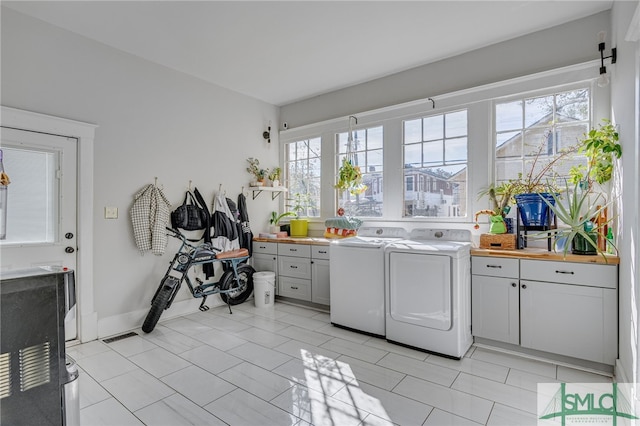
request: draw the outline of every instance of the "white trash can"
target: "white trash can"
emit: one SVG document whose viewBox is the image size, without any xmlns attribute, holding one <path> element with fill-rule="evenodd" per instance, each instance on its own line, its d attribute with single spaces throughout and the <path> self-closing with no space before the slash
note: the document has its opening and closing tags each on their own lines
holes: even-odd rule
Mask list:
<svg viewBox="0 0 640 426">
<path fill-rule="evenodd" d="M 256 272 L 253 274 L 254 294 L 254 303 L 257 308 L 273 307 L 275 295 L 275 273 L 270 271 L 265 271 L 263 272 Z"/>
</svg>

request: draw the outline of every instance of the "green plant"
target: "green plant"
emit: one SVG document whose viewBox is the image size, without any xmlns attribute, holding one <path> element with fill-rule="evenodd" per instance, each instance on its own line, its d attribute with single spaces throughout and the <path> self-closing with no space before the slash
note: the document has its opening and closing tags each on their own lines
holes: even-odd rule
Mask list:
<svg viewBox="0 0 640 426">
<path fill-rule="evenodd" d="M 280 180 L 281 173 L 281 169 L 280 167 L 276 167 L 269 173 L 268 178 L 270 181 Z"/>
<path fill-rule="evenodd" d="M 272 211 L 271 213 L 271 217 L 269 223 L 272 225 L 276 226 L 279 224 L 280 220 L 286 217 L 292 216 L 296 216 L 295 212 L 288 211 L 283 213 L 279 215 L 276 211 Z"/>
<path fill-rule="evenodd" d="M 366 191 L 367 187 L 363 182 L 362 174 L 359 166 L 354 165 L 346 157 L 342 159 L 342 163 L 338 173 L 338 182 L 334 187 L 339 190 L 348 191 L 353 195 L 360 194 Z"/>
<path fill-rule="evenodd" d="M 306 212 L 310 203 L 310 196 L 306 193 L 295 193 L 292 198 L 287 199 L 293 203 L 286 206 L 296 213 L 294 214 L 299 218 L 303 212 Z"/>
<path fill-rule="evenodd" d="M 584 153 L 587 158 L 587 166 L 582 165 L 572 167 L 570 171 L 571 181 L 574 183 L 586 180 L 589 188 L 595 180 L 599 185 L 608 182 L 612 177 L 614 161 L 614 155 L 617 159 L 621 158 L 622 152 L 622 147 L 618 142 L 619 136 L 615 127 L 608 119 L 603 119 L 603 123 L 596 128 L 590 130 L 581 141 L 578 152 Z"/>
<path fill-rule="evenodd" d="M 576 144 L 563 149 L 545 163 L 541 159 L 543 151 L 547 150 L 548 144 L 548 133 L 546 133 L 532 155 L 533 159 L 526 173 L 519 173 L 517 179 L 512 179 L 507 182 L 512 196 L 528 193 L 557 193 L 561 191 L 556 182 L 559 175 L 556 171 L 556 167 L 569 157 L 578 151 L 578 145 Z"/>
<path fill-rule="evenodd" d="M 246 160 L 250 164 L 246 169 L 249 173 L 253 175 L 257 181 L 262 181 L 266 177 L 270 170 L 259 168 L 260 164 L 258 159 L 251 157 Z"/>
<path fill-rule="evenodd" d="M 543 197 L 542 199 L 555 214 L 557 218 L 567 225 L 567 228 L 560 228 L 556 233 L 556 238 L 565 238 L 566 242 L 563 251 L 565 257 L 575 237 L 579 235 L 600 254 L 604 256 L 604 252 L 598 248 L 597 242 L 593 241 L 589 234 L 594 233 L 606 238 L 601 231 L 605 224 L 601 224 L 599 228 L 593 228 L 592 218 L 598 217 L 601 213 L 609 205 L 597 205 L 602 194 L 597 194 L 596 198 L 592 200 L 589 199 L 592 194 L 591 190 L 583 190 L 579 182 L 575 182 L 573 190 L 570 193 L 568 181 L 565 182 L 566 189 L 567 201 L 565 205 L 558 194 L 550 193 L 556 203 L 553 204 Z"/>
<path fill-rule="evenodd" d="M 492 205 L 492 210 L 494 215 L 500 215 L 504 217 L 508 214 L 511 208 L 509 205 L 512 201 L 514 186 L 511 182 L 505 182 L 496 187 L 493 183 L 486 189 L 479 192 L 479 198 L 486 196 L 488 196 Z"/>
</svg>

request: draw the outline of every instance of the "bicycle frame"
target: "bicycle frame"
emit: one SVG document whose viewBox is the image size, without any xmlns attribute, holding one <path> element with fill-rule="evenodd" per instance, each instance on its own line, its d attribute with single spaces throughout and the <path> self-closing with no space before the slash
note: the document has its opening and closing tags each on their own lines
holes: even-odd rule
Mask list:
<svg viewBox="0 0 640 426">
<path fill-rule="evenodd" d="M 235 278 L 238 279 L 238 265 L 246 261 L 250 256 L 235 257 L 226 259 L 219 259 L 215 256 L 223 250 L 214 247 L 207 243 L 196 245 L 191 244 L 183 234 L 173 229 L 167 228 L 171 233 L 169 235 L 181 240 L 181 245 L 172 260 L 162 280 L 162 285 L 158 287 L 152 301 L 154 300 L 161 289 L 168 286 L 172 289 L 172 294 L 165 309 L 169 308 L 174 300 L 180 288 L 183 281 L 187 284 L 189 290 L 194 298 L 204 298 L 200 306 L 200 310 L 207 310 L 205 303 L 207 296 L 214 294 L 226 294 L 235 291 L 235 289 L 223 290 L 220 286 L 221 281 L 209 282 L 206 283 L 197 278 L 198 285 L 194 286 L 188 274 L 189 270 L 195 265 L 199 265 L 220 263 L 226 268 L 231 267 Z"/>
</svg>

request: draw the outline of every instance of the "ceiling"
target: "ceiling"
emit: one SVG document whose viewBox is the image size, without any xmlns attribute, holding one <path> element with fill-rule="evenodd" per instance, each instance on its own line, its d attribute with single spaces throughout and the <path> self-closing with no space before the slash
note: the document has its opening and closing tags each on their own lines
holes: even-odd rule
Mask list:
<svg viewBox="0 0 640 426">
<path fill-rule="evenodd" d="M 595 1 L 368 1 L 3 1 L 2 5 L 150 61 L 278 106 L 284 105 L 419 66 L 610 9 L 613 1 Z"/>
</svg>

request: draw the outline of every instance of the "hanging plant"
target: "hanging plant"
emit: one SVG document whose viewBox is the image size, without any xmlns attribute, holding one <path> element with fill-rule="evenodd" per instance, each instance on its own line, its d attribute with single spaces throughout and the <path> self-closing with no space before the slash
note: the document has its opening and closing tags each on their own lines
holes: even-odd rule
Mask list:
<svg viewBox="0 0 640 426">
<path fill-rule="evenodd" d="M 339 190 L 348 191 L 353 195 L 361 194 L 365 192 L 368 187 L 363 182 L 363 177 L 359 166 L 354 166 L 350 160 L 345 157 L 342 161 L 342 164 L 339 170 L 337 183 L 334 187 Z"/>
</svg>

